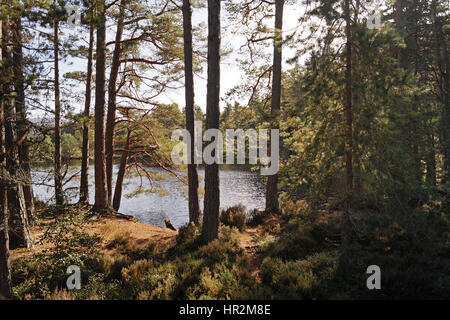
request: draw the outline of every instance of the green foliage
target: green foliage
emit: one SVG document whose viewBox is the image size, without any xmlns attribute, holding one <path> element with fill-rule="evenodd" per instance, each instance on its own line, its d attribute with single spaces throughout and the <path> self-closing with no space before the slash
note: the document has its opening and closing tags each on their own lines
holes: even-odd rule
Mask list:
<svg viewBox="0 0 450 320">
<path fill-rule="evenodd" d="M 140 247 L 135 247 L 126 234 L 119 234 L 106 245 L 110 249 L 115 249 L 114 254 L 106 255 L 95 250 L 93 244 L 86 235 L 76 229 L 82 230 L 85 217 L 67 214 L 63 218 L 47 222 L 48 228 L 45 238 L 57 247 L 39 254 L 30 259 L 16 261 L 13 266 L 14 292 L 16 297 L 22 299 L 189 299 L 236 299 L 267 296 L 262 289 L 257 287 L 254 276 L 250 274 L 249 262 L 242 255 L 242 250 L 239 245 L 239 234 L 237 230 L 226 227 L 220 228 L 220 238 L 206 245 L 202 244 L 197 227 L 193 226 L 182 228 L 176 246 L 158 247 L 153 243 Z M 64 291 L 67 276 L 65 272 L 69 264 L 76 264 L 82 268 L 82 289 L 69 292 Z"/>
<path fill-rule="evenodd" d="M 182 227 L 175 243 L 164 247 L 151 242 L 144 246 L 138 246 L 125 234 L 118 234 L 106 246 L 113 254 L 100 253 L 96 248 L 98 238 L 85 234 L 86 216 L 75 214 L 76 208 L 56 208 L 42 218 L 47 229 L 45 237 L 53 247 L 36 254 L 32 258 L 16 260 L 13 265 L 14 295 L 20 299 L 341 299 L 385 299 L 448 298 L 450 260 L 448 253 L 450 246 L 450 219 L 438 206 L 412 212 L 408 217 L 396 212 L 386 215 L 370 212 L 361 213 L 352 219 L 352 240 L 349 252 L 349 265 L 343 274 L 337 272 L 341 231 L 341 216 L 323 212 L 282 216 L 281 229 L 265 241 L 260 242 L 260 267 L 253 264 L 241 248 L 240 239 L 241 233 L 234 227 L 221 226 L 218 239 L 207 244 L 202 241 L 199 227 L 192 225 Z M 82 268 L 82 289 L 69 292 L 65 292 L 66 270 L 73 263 Z M 367 267 L 374 264 L 380 266 L 382 273 L 382 290 L 366 290 Z M 60 217 L 54 221 L 48 220 L 48 216 Z"/>
<path fill-rule="evenodd" d="M 230 19 L 249 42 L 240 48 L 238 60 L 246 78 L 228 92 L 220 121 L 221 130 L 232 128 L 251 129 L 279 127 L 282 141 L 279 178 L 280 202 L 283 213 L 278 221 L 266 224 L 268 213 L 254 210 L 247 224 L 267 236 L 251 261 L 239 242 L 240 233 L 246 229 L 246 210 L 242 204 L 221 211 L 220 238 L 207 244 L 202 241 L 200 227 L 191 224 L 180 228 L 175 244 L 162 248 L 151 242 L 143 247 L 130 240 L 128 234 L 117 234 L 105 247 L 114 254 L 107 255 L 98 251 L 99 236 L 86 233 L 87 217 L 75 207 L 52 207 L 38 221 L 43 229 L 43 248 L 30 259 L 17 259 L 13 267 L 14 294 L 18 299 L 67 298 L 90 299 L 230 299 L 275 298 L 296 299 L 365 298 L 386 299 L 449 298 L 450 242 L 449 201 L 450 187 L 445 171 L 449 171 L 448 102 L 448 38 L 449 32 L 447 0 L 388 1 L 382 28 L 369 30 L 364 22 L 370 12 L 369 0 L 363 0 L 351 8 L 350 30 L 345 29 L 343 1 L 313 0 L 293 34 L 283 33 L 283 46 L 292 45 L 301 59 L 284 71 L 281 113 L 270 113 L 270 90 L 272 80 L 271 51 L 273 31 L 264 17 L 273 13 L 273 5 L 263 1 L 250 10 L 253 2 L 228 1 L 226 7 L 232 14 Z M 157 165 L 169 171 L 186 168 L 172 164 L 170 155 L 175 142 L 170 139 L 171 131 L 185 126 L 184 116 L 176 104 L 163 104 L 155 99 L 181 80 L 184 67 L 180 11 L 168 3 L 167 12 L 159 12 L 159 4 L 129 1 L 126 10 L 147 18 L 125 25 L 125 34 L 137 34 L 137 40 L 124 41 L 121 58 L 132 60 L 121 72 L 114 148 L 129 156 L 126 174 L 143 176 L 153 183 L 166 177 L 146 168 Z M 48 109 L 53 99 L 42 99 L 43 94 L 49 96 L 50 64 L 43 64 L 51 51 L 51 37 L 46 35 L 35 58 L 31 49 L 25 51 L 26 108 Z M 71 100 L 82 100 L 81 93 L 66 89 L 67 85 L 82 81 L 85 73 L 75 70 L 65 74 L 61 82 L 63 111 L 62 148 L 64 161 L 80 157 L 81 127 L 85 116 L 71 114 Z M 2 6 L 2 16 L 24 16 L 24 30 L 44 29 L 56 18 L 64 22 L 66 12 L 44 0 L 27 9 L 15 1 L 13 10 Z M 352 154 L 352 181 L 351 239 L 345 272 L 337 274 L 343 226 L 342 212 L 347 194 L 346 156 Z M 28 136 L 31 162 L 54 162 L 54 145 L 51 127 L 35 125 Z M 67 266 L 72 264 L 82 267 L 82 289 L 69 293 L 64 290 Z M 75 36 L 61 37 L 62 59 L 69 55 L 85 56 L 86 49 Z M 367 265 L 378 264 L 382 271 L 382 290 L 366 290 Z M 349 146 L 346 89 L 351 90 L 352 150 Z M 351 79 L 347 79 L 345 43 L 352 43 Z M 164 195 L 165 191 L 152 186 L 149 190 L 142 185 L 126 197 L 151 192 Z M 108 23 L 117 19 L 117 3 L 108 8 Z M 24 45 L 33 48 L 35 35 L 24 31 Z M 203 54 L 196 48 L 194 70 L 200 71 Z M 204 122 L 205 116 L 200 107 L 195 107 L 195 118 Z M 395 2 L 395 18 L 389 16 Z M 246 106 L 233 100 L 248 100 Z"/>
<path fill-rule="evenodd" d="M 283 225 L 280 236 L 275 242 L 269 243 L 266 249 L 269 256 L 278 257 L 285 259 L 302 259 L 318 251 L 333 248 L 333 244 L 340 240 L 340 235 L 338 221 L 334 221 L 331 223 L 319 223 L 315 221 L 308 220 L 302 217 L 297 218 L 293 218 Z"/>
<path fill-rule="evenodd" d="M 34 141 L 36 142 L 31 144 L 30 152 L 30 156 L 33 161 L 36 161 L 49 162 L 53 161 L 54 155 L 54 145 L 50 137 L 48 136 L 37 136 L 33 138 L 37 141 Z"/>
<path fill-rule="evenodd" d="M 442 299 L 447 298 L 450 278 L 447 271 L 450 265 L 448 254 L 450 246 L 448 230 L 450 228 L 448 214 L 434 210 L 418 210 L 406 216 L 399 212 L 392 211 L 389 216 L 366 212 L 352 219 L 352 242 L 349 251 L 349 264 L 342 275 L 337 273 L 341 230 L 341 217 L 324 217 L 313 219 L 298 217 L 290 217 L 282 226 L 281 232 L 276 240 L 268 243 L 263 248 L 262 278 L 264 283 L 272 289 L 274 298 L 299 299 L 411 299 L 429 298 Z M 366 270 L 369 265 L 379 265 L 382 271 L 382 290 L 367 290 L 366 283 L 367 277 Z"/>
<path fill-rule="evenodd" d="M 176 241 L 177 244 L 180 245 L 189 241 L 194 241 L 200 237 L 201 231 L 201 227 L 197 226 L 193 223 L 189 223 L 189 224 L 181 226 L 178 230 Z"/>
<path fill-rule="evenodd" d="M 265 258 L 262 264 L 262 273 L 263 281 L 273 288 L 276 299 L 299 299 L 303 300 L 316 299 L 323 299 L 328 297 L 328 285 L 334 280 L 337 264 L 337 258 L 338 254 L 335 250 L 330 252 L 322 252 L 309 256 L 305 259 L 301 260 L 284 262 L 279 258 Z"/>
<path fill-rule="evenodd" d="M 81 158 L 81 140 L 79 140 L 74 136 L 68 133 L 63 133 L 61 139 L 62 157 L 66 159 L 77 159 Z"/>
<path fill-rule="evenodd" d="M 53 207 L 46 213 L 53 218 L 42 220 L 41 225 L 45 230 L 41 239 L 41 244 L 46 243 L 44 249 L 29 260 L 20 260 L 13 268 L 14 290 L 15 296 L 22 299 L 30 296 L 35 299 L 38 298 L 42 299 L 48 295 L 52 294 L 55 289 L 65 287 L 67 278 L 66 271 L 70 265 L 76 265 L 83 268 L 87 262 L 97 251 L 97 245 L 100 238 L 96 235 L 90 235 L 84 229 L 86 225 L 87 218 L 85 214 L 80 214 L 78 207 L 74 206 L 68 207 Z"/>
</svg>

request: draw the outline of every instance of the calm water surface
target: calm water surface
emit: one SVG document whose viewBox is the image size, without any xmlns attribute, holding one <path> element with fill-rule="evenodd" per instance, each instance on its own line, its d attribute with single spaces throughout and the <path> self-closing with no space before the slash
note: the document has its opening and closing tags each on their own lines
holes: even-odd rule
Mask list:
<svg viewBox="0 0 450 320">
<path fill-rule="evenodd" d="M 164 219 L 168 219 L 177 227 L 186 224 L 189 219 L 188 213 L 187 188 L 176 179 L 167 175 L 161 168 L 150 168 L 155 173 L 159 173 L 165 175 L 165 180 L 149 183 L 146 179 L 142 179 L 142 187 L 140 177 L 129 177 L 125 179 L 121 203 L 120 212 L 133 216 L 143 223 L 164 226 Z M 242 203 L 249 209 L 264 209 L 264 186 L 260 174 L 236 168 L 221 168 L 220 175 L 220 207 L 224 208 Z M 53 176 L 49 175 L 50 168 L 35 168 L 33 172 L 34 191 L 35 195 L 39 200 L 53 202 L 54 191 L 52 186 Z M 78 201 L 79 174 L 64 186 L 69 198 L 70 203 Z M 131 197 L 124 196 L 138 189 L 149 189 L 152 187 L 156 190 L 165 190 L 167 195 L 161 195 L 157 193 L 141 193 Z M 90 203 L 94 202 L 93 166 L 90 166 Z M 204 188 L 204 169 L 198 169 L 201 179 L 200 186 Z M 73 174 L 78 172 L 79 167 L 73 167 Z M 203 209 L 203 197 L 199 202 Z"/>
</svg>

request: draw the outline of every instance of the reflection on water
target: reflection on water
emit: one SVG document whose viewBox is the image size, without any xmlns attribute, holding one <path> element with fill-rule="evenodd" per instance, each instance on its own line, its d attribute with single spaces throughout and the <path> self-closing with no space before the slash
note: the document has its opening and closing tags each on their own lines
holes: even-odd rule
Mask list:
<svg viewBox="0 0 450 320">
<path fill-rule="evenodd" d="M 148 190 L 151 186 L 155 189 L 162 189 L 168 191 L 167 195 L 162 196 L 157 193 L 141 193 L 129 198 L 123 195 L 129 194 L 136 190 L 141 188 L 141 179 L 137 177 L 129 177 L 125 179 L 124 184 L 120 212 L 137 218 L 143 223 L 164 226 L 164 219 L 170 219 L 173 224 L 178 227 L 188 222 L 187 186 L 182 185 L 176 178 L 167 176 L 164 181 L 155 182 L 151 185 L 144 179 L 142 188 Z M 264 185 L 259 174 L 234 168 L 222 168 L 220 172 L 220 193 L 221 209 L 241 203 L 249 209 L 264 209 Z M 46 168 L 35 168 L 33 172 L 34 191 L 35 195 L 39 200 L 52 202 L 54 193 L 52 185 L 54 176 L 49 175 L 50 169 Z M 71 202 L 76 202 L 78 198 L 79 174 L 64 186 Z M 90 203 L 94 202 L 93 166 L 90 166 Z M 201 179 L 200 186 L 204 188 L 204 169 L 198 169 Z M 166 175 L 162 169 L 156 168 L 150 168 L 154 172 Z M 79 167 L 73 167 L 73 174 L 78 172 Z M 200 202 L 203 209 L 203 197 Z"/>
</svg>

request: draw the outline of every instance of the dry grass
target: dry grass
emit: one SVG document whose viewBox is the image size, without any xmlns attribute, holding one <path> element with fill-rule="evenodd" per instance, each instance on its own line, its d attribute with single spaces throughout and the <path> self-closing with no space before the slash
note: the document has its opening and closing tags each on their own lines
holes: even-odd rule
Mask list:
<svg viewBox="0 0 450 320">
<path fill-rule="evenodd" d="M 98 233 L 102 238 L 102 247 L 101 251 L 108 254 L 113 253 L 116 249 L 108 247 L 111 242 L 119 238 L 124 238 L 128 239 L 128 243 L 132 243 L 138 247 L 144 247 L 151 242 L 152 242 L 159 246 L 159 245 L 164 246 L 173 241 L 174 241 L 178 232 L 166 228 L 150 225 L 143 224 L 135 220 L 129 220 L 111 217 L 100 218 L 88 228 L 87 232 L 91 234 Z"/>
<path fill-rule="evenodd" d="M 115 252 L 117 248 L 112 248 L 109 245 L 113 240 L 121 238 L 127 239 L 128 244 L 132 244 L 137 248 L 142 248 L 151 242 L 155 243 L 158 246 L 164 246 L 173 241 L 174 241 L 178 232 L 166 228 L 144 224 L 134 220 L 124 219 L 119 217 L 110 216 L 106 217 L 92 217 L 86 227 L 85 231 L 91 235 L 96 234 L 102 238 L 100 245 L 100 252 L 107 254 L 111 254 Z M 45 242 L 41 244 L 35 244 L 34 247 L 27 249 L 23 248 L 11 250 L 11 261 L 13 262 L 18 259 L 31 256 L 45 249 L 51 249 L 51 244 Z M 45 231 L 43 227 L 37 226 L 33 226 L 30 231 L 33 239 L 37 241 L 41 239 Z"/>
</svg>

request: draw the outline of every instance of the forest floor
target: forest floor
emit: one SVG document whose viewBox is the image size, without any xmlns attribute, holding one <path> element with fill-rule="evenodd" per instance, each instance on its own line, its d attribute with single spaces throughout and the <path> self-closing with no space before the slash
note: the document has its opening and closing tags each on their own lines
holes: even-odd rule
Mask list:
<svg viewBox="0 0 450 320">
<path fill-rule="evenodd" d="M 151 242 L 163 246 L 175 241 L 178 232 L 170 229 L 152 225 L 143 224 L 136 219 L 118 216 L 109 216 L 103 217 L 99 216 L 95 216 L 90 218 L 85 230 L 89 235 L 101 235 L 101 242 L 99 248 L 101 253 L 108 254 L 113 254 L 117 249 L 110 246 L 111 242 L 126 238 L 129 243 L 139 248 L 143 248 Z M 25 258 L 41 252 L 45 249 L 51 249 L 52 245 L 45 241 L 41 241 L 44 237 L 47 228 L 40 224 L 31 227 L 30 231 L 34 244 L 32 248 L 26 249 L 22 248 L 11 250 L 11 261 L 13 262 L 20 258 Z"/>
<path fill-rule="evenodd" d="M 408 215 L 382 216 L 366 211 L 355 213 L 352 222 L 355 232 L 351 249 L 352 264 L 345 276 L 336 274 L 338 260 L 342 210 L 302 211 L 301 215 L 292 210 L 281 215 L 261 214 L 241 228 L 220 225 L 218 240 L 205 244 L 201 240 L 199 228 L 182 227 L 177 231 L 157 226 L 143 224 L 133 217 L 122 215 L 99 216 L 91 213 L 90 207 L 68 206 L 62 208 L 44 208 L 30 231 L 34 241 L 34 248 L 11 250 L 14 294 L 19 299 L 272 299 L 326 299 L 375 298 L 379 299 L 424 297 L 448 298 L 449 276 L 449 220 L 446 214 L 431 214 L 427 212 L 416 212 Z M 386 285 L 383 292 L 366 290 L 366 268 L 374 263 L 382 267 Z M 83 289 L 75 292 L 65 292 L 67 264 L 83 266 Z"/>
<path fill-rule="evenodd" d="M 119 216 L 94 216 L 90 218 L 85 231 L 91 235 L 101 235 L 100 252 L 106 254 L 112 254 L 116 252 L 117 248 L 112 247 L 111 243 L 126 238 L 128 243 L 139 248 L 143 248 L 150 243 L 154 243 L 162 247 L 175 243 L 178 232 L 167 228 L 141 223 L 135 217 Z M 248 227 L 240 233 L 240 246 L 243 250 L 244 254 L 248 257 L 254 270 L 254 275 L 258 274 L 262 258 L 259 252 L 260 243 L 264 238 L 264 231 L 262 226 Z M 52 245 L 43 239 L 46 231 L 45 227 L 41 224 L 30 227 L 30 232 L 34 243 L 33 247 L 27 249 L 22 248 L 11 250 L 11 261 L 13 262 L 20 258 L 26 258 L 41 252 L 45 249 L 51 249 Z M 277 217 L 271 217 L 267 223 L 279 222 Z"/>
<path fill-rule="evenodd" d="M 280 224 L 281 220 L 279 215 L 274 215 L 265 218 L 263 224 L 255 227 L 251 227 L 247 226 L 245 230 L 240 233 L 240 246 L 243 250 L 245 255 L 248 259 L 250 261 L 250 265 L 252 269 L 252 274 L 256 279 L 257 283 L 261 283 L 261 266 L 263 258 L 264 258 L 261 252 L 261 247 L 263 243 L 269 240 L 273 240 L 273 236 L 267 233 L 267 230 L 264 229 L 264 226 Z"/>
</svg>

